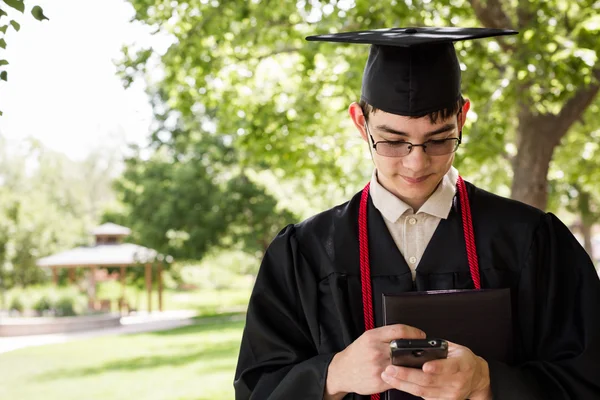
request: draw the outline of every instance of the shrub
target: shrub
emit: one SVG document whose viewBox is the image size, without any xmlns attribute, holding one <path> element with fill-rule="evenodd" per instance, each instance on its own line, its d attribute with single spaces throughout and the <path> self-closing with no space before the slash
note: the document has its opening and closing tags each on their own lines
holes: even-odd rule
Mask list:
<svg viewBox="0 0 600 400">
<path fill-rule="evenodd" d="M 43 295 L 34 303 L 33 308 L 39 315 L 43 315 L 44 312 L 47 311 L 51 310 L 53 305 L 51 300 L 47 295 Z"/>
<path fill-rule="evenodd" d="M 10 312 L 11 311 L 16 311 L 22 314 L 25 308 L 25 307 L 20 297 L 15 295 L 11 300 L 9 307 Z"/>
<path fill-rule="evenodd" d="M 57 316 L 75 316 L 77 313 L 75 304 L 77 303 L 73 297 L 66 295 L 64 295 L 58 299 L 56 303 L 54 308 Z"/>
</svg>

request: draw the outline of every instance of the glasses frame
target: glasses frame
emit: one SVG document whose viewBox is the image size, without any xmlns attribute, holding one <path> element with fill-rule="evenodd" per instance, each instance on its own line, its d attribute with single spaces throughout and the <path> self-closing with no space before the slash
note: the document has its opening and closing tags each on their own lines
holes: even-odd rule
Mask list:
<svg viewBox="0 0 600 400">
<path fill-rule="evenodd" d="M 433 140 L 428 140 L 420 144 L 414 144 L 407 141 L 401 142 L 408 145 L 408 153 L 404 155 L 398 156 L 392 156 L 384 155 L 380 154 L 377 150 L 377 145 L 380 143 L 390 143 L 391 141 L 387 140 L 383 140 L 375 142 L 373 137 L 371 133 L 366 120 L 365 121 L 365 128 L 371 140 L 373 148 L 377 154 L 383 157 L 398 158 L 404 157 L 410 154 L 415 147 L 422 147 L 425 154 L 427 154 L 427 145 Z M 451 152 L 442 154 L 434 155 L 428 155 L 432 157 L 442 156 L 444 155 L 451 154 L 457 151 L 462 142 L 462 128 L 459 132 L 459 138 L 455 138 L 457 137 L 435 140 L 438 141 L 447 141 L 456 140 L 456 144 L 454 148 Z M 456 115 L 459 117 L 462 111 L 462 110 Z"/>
</svg>

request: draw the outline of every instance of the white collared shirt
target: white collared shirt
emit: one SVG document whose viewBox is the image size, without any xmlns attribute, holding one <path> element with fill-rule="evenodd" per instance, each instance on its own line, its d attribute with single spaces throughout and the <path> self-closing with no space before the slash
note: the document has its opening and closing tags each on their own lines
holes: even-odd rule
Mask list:
<svg viewBox="0 0 600 400">
<path fill-rule="evenodd" d="M 377 179 L 377 171 L 373 170 L 370 186 L 370 194 L 374 205 L 380 212 L 391 235 L 411 270 L 414 279 L 419 262 L 440 221 L 448 218 L 456 191 L 456 181 L 458 177 L 458 171 L 452 166 L 433 193 L 416 213 L 410 206 L 398 198 L 382 186 Z"/>
</svg>

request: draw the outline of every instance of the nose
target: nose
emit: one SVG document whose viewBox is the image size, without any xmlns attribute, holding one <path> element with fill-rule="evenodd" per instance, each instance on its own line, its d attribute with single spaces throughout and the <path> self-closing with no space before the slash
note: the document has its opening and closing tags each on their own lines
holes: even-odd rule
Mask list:
<svg viewBox="0 0 600 400">
<path fill-rule="evenodd" d="M 413 147 L 409 154 L 402 158 L 403 166 L 407 169 L 415 172 L 419 172 L 425 170 L 429 166 L 430 162 L 430 158 L 424 151 L 423 147 Z"/>
</svg>

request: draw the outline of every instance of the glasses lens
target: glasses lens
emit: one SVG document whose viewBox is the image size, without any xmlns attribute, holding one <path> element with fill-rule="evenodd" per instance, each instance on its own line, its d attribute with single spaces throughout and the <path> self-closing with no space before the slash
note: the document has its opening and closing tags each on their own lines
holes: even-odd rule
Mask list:
<svg viewBox="0 0 600 400">
<path fill-rule="evenodd" d="M 434 140 L 427 142 L 426 149 L 426 153 L 432 156 L 449 154 L 457 150 L 458 140 L 457 138 L 450 138 L 452 139 L 438 140 Z"/>
<path fill-rule="evenodd" d="M 387 157 L 401 157 L 405 156 L 409 154 L 411 145 L 410 143 L 396 142 L 379 142 L 377 146 L 376 150 L 379 155 Z"/>
</svg>

